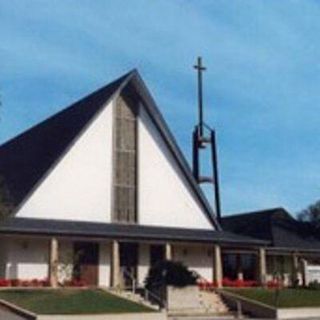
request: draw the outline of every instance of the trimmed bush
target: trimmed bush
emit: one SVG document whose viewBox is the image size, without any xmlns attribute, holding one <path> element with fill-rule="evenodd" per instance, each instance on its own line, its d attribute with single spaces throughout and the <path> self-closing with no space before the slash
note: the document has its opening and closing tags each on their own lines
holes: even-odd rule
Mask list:
<svg viewBox="0 0 320 320">
<path fill-rule="evenodd" d="M 317 280 L 313 280 L 315 281 L 310 282 L 308 286 L 309 289 L 314 290 L 320 290 L 320 284 Z"/>
<path fill-rule="evenodd" d="M 148 275 L 145 281 L 145 285 L 148 290 L 151 290 L 169 285 L 177 287 L 184 287 L 190 285 L 196 285 L 198 277 L 195 273 L 191 271 L 184 265 L 180 262 L 164 261 L 157 264 L 153 267 L 149 269 Z"/>
</svg>

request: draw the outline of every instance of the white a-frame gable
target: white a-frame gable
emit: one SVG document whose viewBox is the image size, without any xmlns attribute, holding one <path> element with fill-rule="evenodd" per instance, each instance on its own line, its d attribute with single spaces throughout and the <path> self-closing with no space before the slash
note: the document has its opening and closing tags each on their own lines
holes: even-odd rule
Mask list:
<svg viewBox="0 0 320 320">
<path fill-rule="evenodd" d="M 110 102 L 97 116 L 80 135 L 59 160 L 20 208 L 17 213 L 16 217 L 23 217 L 47 219 L 59 219 L 100 222 L 111 222 L 111 188 L 112 166 L 112 102 Z"/>
<path fill-rule="evenodd" d="M 115 95 L 100 109 L 75 138 L 25 198 L 16 213 L 16 217 L 101 222 L 134 223 L 146 225 L 187 228 L 210 229 L 214 228 L 214 218 L 181 153 L 175 143 L 163 119 L 138 74 L 134 72 L 128 75 Z M 85 112 L 94 106 L 92 100 L 83 100 L 81 112 Z M 134 144 L 123 149 L 123 139 Z M 123 127 L 126 122 L 130 123 L 128 128 Z"/>
<path fill-rule="evenodd" d="M 190 228 L 209 229 L 213 228 L 206 215 L 203 208 L 197 199 L 188 182 L 169 149 L 157 128 L 142 105 L 140 105 L 139 116 L 139 127 L 138 139 L 139 143 L 138 172 L 138 188 L 139 192 L 138 201 L 139 210 L 138 215 L 140 224 L 174 227 Z"/>
</svg>

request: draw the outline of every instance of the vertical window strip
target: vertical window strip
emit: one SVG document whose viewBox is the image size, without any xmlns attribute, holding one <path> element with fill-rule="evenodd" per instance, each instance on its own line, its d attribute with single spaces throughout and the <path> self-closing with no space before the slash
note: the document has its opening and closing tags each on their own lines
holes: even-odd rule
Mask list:
<svg viewBox="0 0 320 320">
<path fill-rule="evenodd" d="M 135 223 L 137 219 L 136 211 L 137 211 L 137 161 L 137 113 L 135 109 L 136 105 L 133 99 L 125 99 L 120 96 L 117 101 L 115 111 L 115 164 L 114 189 L 114 220 L 117 222 L 122 222 Z"/>
</svg>

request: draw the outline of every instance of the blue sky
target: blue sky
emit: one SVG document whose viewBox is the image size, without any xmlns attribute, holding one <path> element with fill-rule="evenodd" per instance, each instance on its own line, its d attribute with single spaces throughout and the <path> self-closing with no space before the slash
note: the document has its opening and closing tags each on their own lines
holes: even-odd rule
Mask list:
<svg viewBox="0 0 320 320">
<path fill-rule="evenodd" d="M 0 128 L 0 142 L 3 142 L 90 92 L 133 68 L 138 68 L 170 126 L 187 158 L 191 159 L 191 131 L 196 119 L 196 79 L 192 66 L 197 56 L 202 55 L 208 70 L 205 75 L 205 120 L 216 128 L 218 136 L 222 202 L 224 214 L 282 206 L 295 213 L 320 198 L 320 127 L 319 122 L 320 86 L 320 2 L 308 0 L 232 0 L 175 0 L 90 1 L 84 0 L 66 0 L 62 1 L 2 0 L 0 5 L 0 90 L 2 105 Z"/>
</svg>

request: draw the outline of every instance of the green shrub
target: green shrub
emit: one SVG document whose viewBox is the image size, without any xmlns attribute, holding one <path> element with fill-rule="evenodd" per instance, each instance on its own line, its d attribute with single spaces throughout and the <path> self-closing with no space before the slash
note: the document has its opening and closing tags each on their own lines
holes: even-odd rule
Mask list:
<svg viewBox="0 0 320 320">
<path fill-rule="evenodd" d="M 317 280 L 313 280 L 315 281 L 310 282 L 308 286 L 309 289 L 316 290 L 320 290 L 320 284 Z"/>
<path fill-rule="evenodd" d="M 195 285 L 198 277 L 195 273 L 189 270 L 186 266 L 179 262 L 167 261 L 163 261 L 150 268 L 148 275 L 145 281 L 146 289 L 151 290 L 169 285 L 177 287 L 184 287 L 190 285 Z"/>
</svg>

